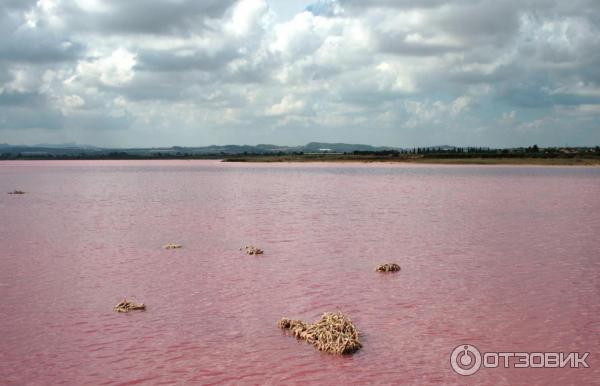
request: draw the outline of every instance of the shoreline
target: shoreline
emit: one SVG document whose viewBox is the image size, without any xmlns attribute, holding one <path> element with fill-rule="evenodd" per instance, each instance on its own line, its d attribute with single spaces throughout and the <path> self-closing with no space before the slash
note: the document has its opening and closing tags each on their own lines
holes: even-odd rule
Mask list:
<svg viewBox="0 0 600 386">
<path fill-rule="evenodd" d="M 587 166 L 596 167 L 600 166 L 600 158 L 546 158 L 528 157 L 524 158 L 494 157 L 437 158 L 435 157 L 429 158 L 425 157 L 419 158 L 373 157 L 330 157 L 326 156 L 316 157 L 288 156 L 246 156 L 244 157 L 236 157 L 224 158 L 221 162 L 244 163 L 315 163 L 319 162 L 330 163 L 392 163 L 425 164 L 462 165 L 519 165 L 526 166 L 530 165 L 535 166 Z"/>
</svg>

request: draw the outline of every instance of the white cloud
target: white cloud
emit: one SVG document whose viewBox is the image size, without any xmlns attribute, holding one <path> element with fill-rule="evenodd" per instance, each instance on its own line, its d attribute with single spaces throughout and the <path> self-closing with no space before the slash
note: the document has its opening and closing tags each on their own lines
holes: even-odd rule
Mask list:
<svg viewBox="0 0 600 386">
<path fill-rule="evenodd" d="M 268 4 L 263 0 L 240 0 L 233 8 L 231 20 L 227 24 L 226 29 L 239 36 L 247 34 L 258 26 L 261 27 L 266 27 L 268 20 Z"/>
<path fill-rule="evenodd" d="M 292 95 L 285 95 L 279 103 L 274 104 L 267 109 L 266 112 L 267 115 L 276 115 L 295 114 L 299 114 L 303 112 L 307 104 L 302 99 L 297 99 Z"/>
<path fill-rule="evenodd" d="M 502 122 L 507 123 L 512 123 L 515 119 L 517 115 L 516 111 L 514 110 L 511 111 L 502 113 L 501 120 Z"/>
<path fill-rule="evenodd" d="M 136 62 L 136 56 L 132 53 L 125 49 L 119 48 L 112 52 L 110 55 L 89 60 L 83 60 L 77 65 L 75 79 L 80 79 L 85 82 L 88 81 L 98 81 L 105 85 L 117 87 L 122 86 L 131 81 L 134 75 L 133 68 Z"/>
<path fill-rule="evenodd" d="M 463 112 L 468 110 L 472 102 L 471 98 L 467 96 L 462 96 L 457 98 L 452 102 L 450 106 L 450 110 L 451 114 L 455 116 L 460 114 Z"/>
<path fill-rule="evenodd" d="M 36 73 L 31 72 L 26 69 L 16 68 L 11 71 L 12 75 L 12 81 L 8 82 L 3 88 L 4 90 L 9 91 L 14 91 L 22 93 L 31 92 L 36 90 L 38 86 L 39 80 Z"/>
<path fill-rule="evenodd" d="M 82 106 L 86 103 L 85 102 L 80 96 L 76 95 L 68 95 L 64 97 L 64 103 L 67 107 L 72 108 L 77 108 Z"/>
<path fill-rule="evenodd" d="M 74 94 L 72 95 L 66 95 L 63 97 L 61 109 L 63 115 L 68 116 L 74 113 L 78 109 L 85 105 L 85 100 L 78 95 Z"/>
</svg>

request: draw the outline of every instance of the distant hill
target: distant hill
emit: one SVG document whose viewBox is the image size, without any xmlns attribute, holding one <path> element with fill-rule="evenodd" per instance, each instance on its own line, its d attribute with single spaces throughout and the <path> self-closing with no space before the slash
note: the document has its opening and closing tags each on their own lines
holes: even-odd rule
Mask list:
<svg viewBox="0 0 600 386">
<path fill-rule="evenodd" d="M 332 143 L 310 142 L 303 147 L 302 151 L 307 152 L 319 152 L 327 149 L 333 152 L 337 152 L 341 153 L 345 152 L 362 151 L 376 151 L 391 150 L 395 150 L 395 148 L 389 147 L 377 147 L 369 145 L 359 144 Z"/>
<path fill-rule="evenodd" d="M 179 146 L 152 148 L 103 148 L 72 143 L 58 144 L 41 144 L 32 146 L 0 144 L 0 154 L 2 158 L 21 157 L 45 157 L 49 158 L 58 157 L 80 157 L 85 158 L 96 157 L 100 158 L 107 157 L 138 158 L 149 157 L 153 158 L 163 156 L 167 157 L 174 156 L 204 156 L 215 157 L 225 155 L 260 154 L 299 153 L 339 153 L 359 151 L 372 151 L 395 150 L 391 147 L 379 147 L 361 144 L 330 143 L 312 142 L 302 146 L 282 146 L 270 144 L 259 144 L 255 146 L 247 145 L 215 145 L 200 147 L 183 147 Z"/>
<path fill-rule="evenodd" d="M 100 148 L 90 145 L 82 145 L 75 143 L 62 143 L 60 144 L 40 144 L 34 145 L 31 147 L 42 148 L 64 149 L 100 149 Z"/>
</svg>

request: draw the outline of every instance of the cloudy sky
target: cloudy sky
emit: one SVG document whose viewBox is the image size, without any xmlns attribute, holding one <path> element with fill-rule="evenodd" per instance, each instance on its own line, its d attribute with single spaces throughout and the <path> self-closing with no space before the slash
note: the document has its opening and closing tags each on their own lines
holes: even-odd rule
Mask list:
<svg viewBox="0 0 600 386">
<path fill-rule="evenodd" d="M 395 146 L 454 145 L 510 146 L 527 145 L 600 145 L 600 2 L 596 0 L 414 0 L 330 0 L 322 1 L 264 0 L 0 0 L 0 143 L 26 144 L 74 142 L 104 146 L 146 146 L 273 143 L 295 145 L 313 141 L 360 143 Z"/>
</svg>

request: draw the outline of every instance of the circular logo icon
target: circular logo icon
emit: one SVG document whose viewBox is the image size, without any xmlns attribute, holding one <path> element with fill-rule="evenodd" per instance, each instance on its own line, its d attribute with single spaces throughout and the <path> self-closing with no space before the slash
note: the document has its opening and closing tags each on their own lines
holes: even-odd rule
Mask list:
<svg viewBox="0 0 600 386">
<path fill-rule="evenodd" d="M 450 360 L 451 366 L 454 371 L 459 374 L 465 376 L 473 375 L 480 369 L 482 362 L 481 353 L 474 345 L 463 344 L 455 348 L 452 352 Z"/>
</svg>

